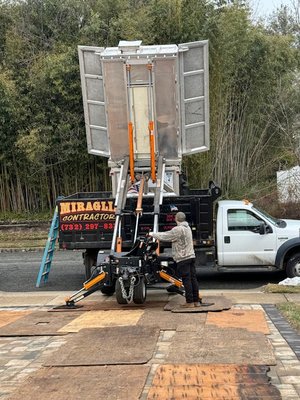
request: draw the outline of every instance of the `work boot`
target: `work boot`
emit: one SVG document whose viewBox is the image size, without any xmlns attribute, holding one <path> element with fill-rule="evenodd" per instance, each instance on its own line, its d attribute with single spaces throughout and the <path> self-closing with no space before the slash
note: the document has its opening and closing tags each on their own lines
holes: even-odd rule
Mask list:
<svg viewBox="0 0 300 400">
<path fill-rule="evenodd" d="M 194 307 L 201 307 L 201 303 L 199 302 L 194 302 Z"/>
<path fill-rule="evenodd" d="M 185 303 L 181 305 L 180 304 L 180 308 L 194 308 L 194 303 Z"/>
</svg>

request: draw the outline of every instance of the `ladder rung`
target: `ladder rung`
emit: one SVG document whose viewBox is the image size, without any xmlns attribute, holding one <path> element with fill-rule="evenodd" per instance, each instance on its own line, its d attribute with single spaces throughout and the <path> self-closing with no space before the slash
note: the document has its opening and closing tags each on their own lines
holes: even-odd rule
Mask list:
<svg viewBox="0 0 300 400">
<path fill-rule="evenodd" d="M 55 244 L 58 234 L 59 223 L 58 210 L 58 206 L 56 206 L 51 225 L 49 232 L 48 238 L 44 251 L 43 259 L 40 268 L 36 284 L 36 287 L 39 287 L 42 277 L 45 277 L 44 281 L 45 283 L 49 274 L 53 257 L 53 254 L 55 250 Z"/>
</svg>

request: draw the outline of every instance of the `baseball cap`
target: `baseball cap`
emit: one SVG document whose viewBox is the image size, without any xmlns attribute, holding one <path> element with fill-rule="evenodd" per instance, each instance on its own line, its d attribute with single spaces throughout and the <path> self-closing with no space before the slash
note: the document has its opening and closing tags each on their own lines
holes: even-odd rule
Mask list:
<svg viewBox="0 0 300 400">
<path fill-rule="evenodd" d="M 178 212 L 175 217 L 175 218 L 178 222 L 182 222 L 186 220 L 186 215 L 182 212 Z"/>
</svg>

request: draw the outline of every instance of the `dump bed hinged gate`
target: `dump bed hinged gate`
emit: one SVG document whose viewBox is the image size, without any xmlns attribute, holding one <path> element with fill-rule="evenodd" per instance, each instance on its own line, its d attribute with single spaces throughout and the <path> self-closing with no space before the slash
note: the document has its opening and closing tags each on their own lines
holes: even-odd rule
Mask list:
<svg viewBox="0 0 300 400">
<path fill-rule="evenodd" d="M 154 120 L 154 132 L 157 145 L 156 151 L 165 158 L 167 166 L 176 161 L 180 162 L 182 155 L 206 151 L 209 149 L 209 118 L 208 45 L 207 41 L 194 42 L 177 45 L 145 46 L 137 46 L 130 52 L 126 53 L 127 49 L 120 47 L 104 49 L 100 47 L 79 46 L 79 56 L 88 149 L 89 153 L 109 157 L 113 162 L 121 161 L 125 155 L 129 155 L 129 150 L 127 136 L 127 127 L 130 120 L 134 123 L 136 134 L 137 153 L 135 158 L 143 158 L 143 144 L 142 135 L 147 135 L 147 130 L 144 126 L 146 120 L 136 116 L 151 110 L 152 116 L 148 116 L 149 121 Z M 134 96 L 136 100 L 129 112 L 128 96 Z M 130 66 L 130 89 L 128 85 L 128 66 Z M 151 70 L 146 67 L 152 64 Z"/>
<path fill-rule="evenodd" d="M 110 153 L 107 130 L 107 123 L 105 107 L 105 100 L 103 80 L 102 64 L 98 53 L 100 53 L 105 49 L 101 47 L 81 46 L 79 49 L 79 58 L 84 111 L 88 151 L 91 154 L 107 157 L 109 157 Z"/>
<path fill-rule="evenodd" d="M 208 60 L 208 41 L 182 44 L 178 45 L 179 53 L 179 68 L 181 80 L 180 90 L 181 110 L 182 154 L 192 154 L 209 150 L 209 82 L 208 75 L 209 71 Z"/>
</svg>

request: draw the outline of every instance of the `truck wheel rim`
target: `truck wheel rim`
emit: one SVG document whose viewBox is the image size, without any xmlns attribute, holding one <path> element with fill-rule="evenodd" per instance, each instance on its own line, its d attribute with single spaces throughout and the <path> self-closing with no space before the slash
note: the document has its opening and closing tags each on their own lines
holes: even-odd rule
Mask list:
<svg viewBox="0 0 300 400">
<path fill-rule="evenodd" d="M 300 261 L 298 261 L 296 265 L 295 263 L 294 271 L 295 269 L 295 274 L 298 276 L 300 276 Z"/>
</svg>

